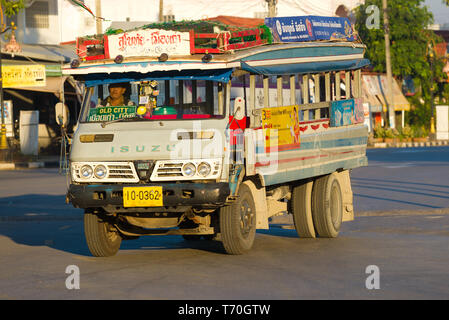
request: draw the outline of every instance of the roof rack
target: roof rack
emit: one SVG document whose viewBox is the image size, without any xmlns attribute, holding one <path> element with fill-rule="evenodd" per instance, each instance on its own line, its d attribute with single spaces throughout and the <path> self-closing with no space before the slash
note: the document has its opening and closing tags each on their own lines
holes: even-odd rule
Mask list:
<svg viewBox="0 0 449 320">
<path fill-rule="evenodd" d="M 162 62 L 173 56 L 187 56 L 197 54 L 214 54 L 231 53 L 235 50 L 240 50 L 273 43 L 320 41 L 359 41 L 356 33 L 348 18 L 337 17 L 302 16 L 295 17 L 284 17 L 266 18 L 265 23 L 255 28 L 241 28 L 237 26 L 231 26 L 218 22 L 205 20 L 158 23 L 153 23 L 128 31 L 108 29 L 105 34 L 77 38 L 76 45 L 76 52 L 81 61 L 112 59 L 117 63 L 121 63 L 126 57 L 152 57 L 157 58 Z"/>
<path fill-rule="evenodd" d="M 124 45 L 135 46 L 137 50 L 126 52 L 123 49 L 123 57 L 136 56 L 151 56 L 158 57 L 161 53 L 165 53 L 169 55 L 187 55 L 209 53 L 219 54 L 262 45 L 269 43 L 270 39 L 270 33 L 267 27 L 262 26 L 258 28 L 248 28 L 237 30 L 219 30 L 219 32 L 196 32 L 193 28 L 187 31 L 151 28 L 142 28 L 124 32 L 114 32 L 110 34 L 106 34 L 82 37 L 77 38 L 76 43 L 76 53 L 82 61 L 86 61 L 106 59 L 115 59 Z M 148 48 L 156 43 L 160 48 L 154 52 Z M 172 45 L 168 49 L 167 45 Z M 179 48 L 174 48 L 179 45 Z"/>
</svg>

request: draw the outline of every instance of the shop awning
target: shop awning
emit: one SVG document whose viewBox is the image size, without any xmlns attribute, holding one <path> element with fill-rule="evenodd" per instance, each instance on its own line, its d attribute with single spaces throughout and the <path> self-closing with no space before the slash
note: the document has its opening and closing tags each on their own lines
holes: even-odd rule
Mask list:
<svg viewBox="0 0 449 320">
<path fill-rule="evenodd" d="M 364 101 L 365 102 L 369 103 L 371 112 L 382 112 L 383 101 L 379 100 L 379 99 L 376 93 L 381 91 L 380 90 L 376 82 L 371 81 L 371 79 L 366 79 L 367 76 L 363 76 L 362 86 L 362 90 Z"/>
<path fill-rule="evenodd" d="M 373 112 L 381 112 L 382 108 L 386 112 L 388 105 L 393 104 L 395 111 L 410 111 L 410 104 L 402 93 L 400 88 L 396 81 L 393 81 L 393 102 L 389 101 L 390 99 L 387 93 L 387 77 L 384 73 L 379 75 L 362 75 L 364 95 L 366 99 L 370 104 L 371 110 Z"/>
</svg>

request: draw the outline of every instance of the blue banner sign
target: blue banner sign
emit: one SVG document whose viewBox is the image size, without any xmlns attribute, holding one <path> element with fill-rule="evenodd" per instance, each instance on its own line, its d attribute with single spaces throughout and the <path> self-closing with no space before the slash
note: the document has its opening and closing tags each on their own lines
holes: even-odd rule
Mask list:
<svg viewBox="0 0 449 320">
<path fill-rule="evenodd" d="M 265 23 L 270 29 L 272 33 L 274 42 L 297 42 L 323 40 L 338 40 L 355 41 L 355 37 L 349 19 L 340 17 L 305 16 L 297 16 L 295 17 L 283 17 L 265 18 Z"/>
</svg>

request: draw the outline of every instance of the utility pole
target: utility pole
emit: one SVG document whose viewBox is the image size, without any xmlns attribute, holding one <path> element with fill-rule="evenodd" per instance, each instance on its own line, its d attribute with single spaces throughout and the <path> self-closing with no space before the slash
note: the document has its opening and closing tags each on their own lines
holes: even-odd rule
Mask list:
<svg viewBox="0 0 449 320">
<path fill-rule="evenodd" d="M 395 116 L 394 103 L 393 86 L 393 82 L 391 62 L 390 47 L 389 24 L 388 9 L 387 0 L 382 0 L 383 7 L 384 23 L 385 46 L 386 56 L 386 61 L 387 83 L 387 103 L 389 119 L 389 124 L 392 129 L 396 128 L 395 127 Z"/>
<path fill-rule="evenodd" d="M 163 0 L 159 0 L 159 22 L 164 22 L 163 19 L 164 21 L 163 12 Z"/>
<path fill-rule="evenodd" d="M 434 82 L 435 74 L 434 76 L 436 60 L 435 59 L 434 43 L 432 42 L 428 46 L 429 51 L 429 55 L 430 71 L 431 71 L 430 78 L 430 99 L 431 115 L 430 132 L 429 136 L 431 140 L 435 140 L 435 133 L 436 135 L 435 128 L 435 105 L 434 86 Z"/>
<path fill-rule="evenodd" d="M 101 8 L 101 0 L 96 0 L 95 4 L 95 8 L 96 12 L 95 11 L 96 21 L 96 31 L 97 35 L 99 35 L 103 33 L 102 24 L 102 19 L 99 17 L 102 17 Z"/>
<path fill-rule="evenodd" d="M 276 17 L 277 13 L 276 4 L 277 6 L 277 0 L 266 0 L 266 1 L 268 4 L 268 17 Z"/>
<path fill-rule="evenodd" d="M 3 89 L 2 64 L 2 48 L 1 37 L 0 39 L 0 107 L 1 117 L 0 140 L 0 162 L 4 162 L 8 160 L 9 156 L 9 148 L 7 138 L 6 136 L 7 132 L 5 122 L 5 117 L 6 113 L 3 98 Z M 1 24 L 0 22 L 0 37 L 7 29 L 3 22 L 3 9 L 0 3 Z"/>
</svg>

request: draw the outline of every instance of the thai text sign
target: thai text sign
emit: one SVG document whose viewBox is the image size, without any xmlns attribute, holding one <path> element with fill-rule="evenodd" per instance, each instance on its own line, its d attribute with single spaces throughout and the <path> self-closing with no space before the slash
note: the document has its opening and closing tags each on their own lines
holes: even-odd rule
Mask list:
<svg viewBox="0 0 449 320">
<path fill-rule="evenodd" d="M 262 108 L 262 126 L 265 132 L 266 138 L 266 146 L 270 149 L 274 148 L 278 150 L 282 150 L 294 148 L 298 148 L 300 143 L 299 117 L 297 106 L 284 106 L 284 107 Z M 270 145 L 270 142 L 277 141 L 277 146 Z"/>
<path fill-rule="evenodd" d="M 180 32 L 168 30 L 149 29 L 136 30 L 138 31 L 125 32 L 120 34 L 108 36 L 108 40 L 109 56 L 114 59 L 117 55 L 121 55 L 125 57 L 134 56 L 160 56 L 160 54 L 165 53 L 170 56 L 175 55 L 190 55 L 190 36 L 188 32 Z"/>
<path fill-rule="evenodd" d="M 359 123 L 363 123 L 365 119 L 364 117 L 363 100 L 359 98 L 357 99 L 353 99 L 334 101 L 332 102 L 331 107 L 330 125 L 333 127 L 344 126 Z"/>
<path fill-rule="evenodd" d="M 110 121 L 127 118 L 136 117 L 136 106 L 108 106 L 106 107 L 100 107 L 94 108 L 90 110 L 89 115 L 88 122 L 102 121 Z"/>
<path fill-rule="evenodd" d="M 283 17 L 265 18 L 265 23 L 270 29 L 275 42 L 296 42 L 322 40 L 334 40 L 338 39 L 350 41 L 355 41 L 350 22 L 347 18 L 337 17 L 304 16 L 297 16 L 295 17 Z"/>
<path fill-rule="evenodd" d="M 29 87 L 42 86 L 46 86 L 46 72 L 45 65 L 8 65 L 6 66 L 2 66 L 3 88 Z"/>
</svg>

